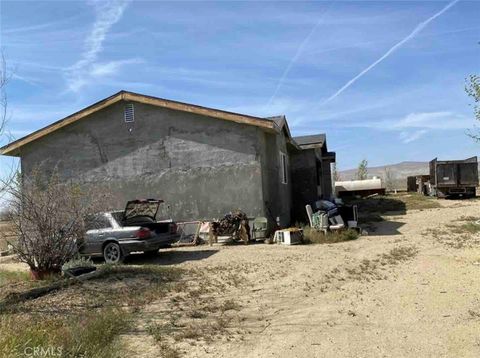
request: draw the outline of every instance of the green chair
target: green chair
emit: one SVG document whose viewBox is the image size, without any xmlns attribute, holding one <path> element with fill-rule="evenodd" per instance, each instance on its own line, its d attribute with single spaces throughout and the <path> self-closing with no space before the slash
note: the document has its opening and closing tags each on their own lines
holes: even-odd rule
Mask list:
<svg viewBox="0 0 480 358">
<path fill-rule="evenodd" d="M 251 232 L 251 236 L 252 240 L 262 239 L 266 239 L 267 232 L 268 228 L 268 222 L 267 218 L 263 217 L 258 217 L 253 220 Z"/>
</svg>

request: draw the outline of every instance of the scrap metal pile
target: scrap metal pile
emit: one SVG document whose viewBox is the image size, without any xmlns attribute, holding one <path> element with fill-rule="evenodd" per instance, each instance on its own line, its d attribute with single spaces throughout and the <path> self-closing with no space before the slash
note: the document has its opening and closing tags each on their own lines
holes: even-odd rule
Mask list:
<svg viewBox="0 0 480 358">
<path fill-rule="evenodd" d="M 248 218 L 244 212 L 240 211 L 236 211 L 226 214 L 221 220 L 212 222 L 211 223 L 212 234 L 216 237 L 221 236 L 241 235 L 245 235 L 248 237 L 237 237 L 244 241 L 250 241 L 250 230 Z"/>
</svg>

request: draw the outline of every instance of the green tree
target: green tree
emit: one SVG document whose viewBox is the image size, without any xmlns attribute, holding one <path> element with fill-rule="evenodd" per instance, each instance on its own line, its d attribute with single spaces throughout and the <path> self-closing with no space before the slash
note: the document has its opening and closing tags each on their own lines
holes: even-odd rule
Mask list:
<svg viewBox="0 0 480 358">
<path fill-rule="evenodd" d="M 356 176 L 358 180 L 364 180 L 368 178 L 368 170 L 367 165 L 368 167 L 368 161 L 365 159 L 363 159 L 359 164 L 357 171 L 357 175 Z"/>
</svg>

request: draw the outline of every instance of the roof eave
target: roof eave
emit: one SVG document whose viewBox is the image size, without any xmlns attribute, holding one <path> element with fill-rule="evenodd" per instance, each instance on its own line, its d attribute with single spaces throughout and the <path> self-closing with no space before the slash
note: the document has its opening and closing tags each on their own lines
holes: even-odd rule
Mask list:
<svg viewBox="0 0 480 358">
<path fill-rule="evenodd" d="M 298 146 L 302 149 L 309 149 L 322 148 L 324 145 L 324 143 L 312 143 L 310 144 L 303 144 Z"/>
<path fill-rule="evenodd" d="M 0 154 L 10 156 L 20 156 L 20 148 L 55 131 L 91 114 L 122 100 L 135 102 L 152 105 L 164 108 L 202 115 L 219 119 L 226 120 L 242 124 L 253 125 L 270 132 L 277 133 L 281 130 L 273 121 L 263 119 L 256 117 L 230 112 L 174 101 L 139 94 L 122 90 L 114 95 L 95 103 L 73 114 L 51 124 L 26 136 L 6 145 L 0 149 Z"/>
<path fill-rule="evenodd" d="M 93 104 L 77 112 L 34 132 L 0 148 L 2 155 L 13 156 L 19 156 L 20 154 L 19 148 L 31 142 L 51 133 L 93 113 L 122 100 L 124 96 L 124 91 L 121 91 L 107 98 Z"/>
</svg>

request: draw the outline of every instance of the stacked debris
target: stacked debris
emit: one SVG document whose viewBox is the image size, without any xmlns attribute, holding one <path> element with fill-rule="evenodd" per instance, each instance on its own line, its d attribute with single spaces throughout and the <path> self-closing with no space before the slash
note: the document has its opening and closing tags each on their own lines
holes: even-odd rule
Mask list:
<svg viewBox="0 0 480 358">
<path fill-rule="evenodd" d="M 349 228 L 358 230 L 358 210 L 356 205 L 352 206 L 343 205 L 341 200 L 335 203 L 324 200 L 320 200 L 306 206 L 307 215 L 309 219 L 311 227 L 324 232 Z"/>
<path fill-rule="evenodd" d="M 217 237 L 220 236 L 226 236 L 237 235 L 241 231 L 246 233 L 247 237 L 247 241 L 250 241 L 250 232 L 249 221 L 247 216 L 244 212 L 240 211 L 237 211 L 226 214 L 221 220 L 215 222 L 211 222 L 211 227 L 213 235 Z"/>
</svg>

